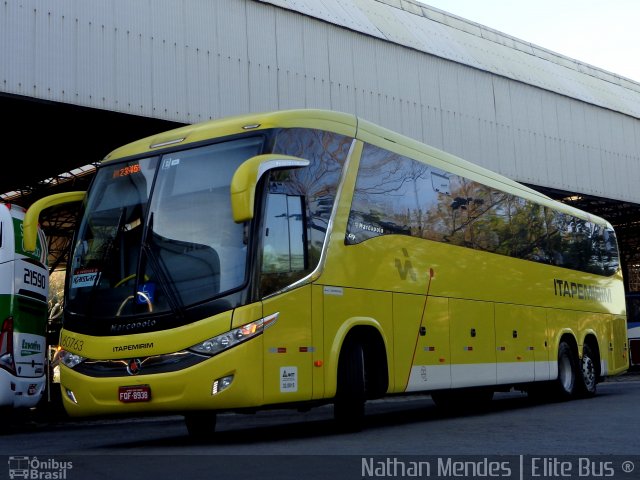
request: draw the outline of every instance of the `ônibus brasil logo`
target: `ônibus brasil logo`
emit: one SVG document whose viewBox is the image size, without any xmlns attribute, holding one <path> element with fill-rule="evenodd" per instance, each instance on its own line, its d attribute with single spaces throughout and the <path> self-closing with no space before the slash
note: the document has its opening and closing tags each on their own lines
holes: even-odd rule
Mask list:
<svg viewBox="0 0 640 480">
<path fill-rule="evenodd" d="M 10 456 L 8 460 L 9 476 L 10 479 L 20 478 L 27 479 L 50 480 L 64 480 L 68 478 L 67 473 L 73 466 L 71 461 L 60 461 L 55 459 L 49 458 L 42 460 L 37 457 L 19 456 Z"/>
</svg>

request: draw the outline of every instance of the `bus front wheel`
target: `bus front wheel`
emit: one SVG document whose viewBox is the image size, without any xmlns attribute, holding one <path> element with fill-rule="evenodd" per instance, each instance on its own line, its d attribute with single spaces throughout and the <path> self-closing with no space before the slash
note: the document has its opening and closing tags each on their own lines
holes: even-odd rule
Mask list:
<svg viewBox="0 0 640 480">
<path fill-rule="evenodd" d="M 340 430 L 353 432 L 362 430 L 364 419 L 364 408 L 366 397 L 366 376 L 364 356 L 364 349 L 358 341 L 351 341 L 344 346 L 339 358 L 336 397 L 334 403 L 334 416 L 337 426 Z"/>
<path fill-rule="evenodd" d="M 189 436 L 189 437 L 198 442 L 209 441 L 213 439 L 216 425 L 216 414 L 213 412 L 190 412 L 185 414 L 185 422 Z"/>
</svg>

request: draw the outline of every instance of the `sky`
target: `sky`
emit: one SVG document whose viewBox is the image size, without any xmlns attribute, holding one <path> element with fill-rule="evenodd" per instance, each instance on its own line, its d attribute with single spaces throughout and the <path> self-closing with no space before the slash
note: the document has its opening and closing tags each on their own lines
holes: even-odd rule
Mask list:
<svg viewBox="0 0 640 480">
<path fill-rule="evenodd" d="M 640 0 L 437 0 L 420 0 L 425 4 L 467 19 L 580 61 L 640 82 Z"/>
</svg>

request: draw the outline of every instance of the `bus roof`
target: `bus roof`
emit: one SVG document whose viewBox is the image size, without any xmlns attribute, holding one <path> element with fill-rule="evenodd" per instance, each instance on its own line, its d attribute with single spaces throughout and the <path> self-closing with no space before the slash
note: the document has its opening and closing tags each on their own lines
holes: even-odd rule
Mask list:
<svg viewBox="0 0 640 480">
<path fill-rule="evenodd" d="M 573 207 L 556 201 L 537 191 L 495 172 L 441 150 L 347 113 L 316 109 L 299 109 L 233 116 L 185 126 L 141 139 L 118 148 L 107 155 L 103 161 L 108 162 L 128 157 L 155 153 L 167 148 L 200 143 L 216 137 L 221 137 L 274 128 L 313 128 L 330 131 L 361 140 L 432 165 L 498 189 L 600 225 L 611 226 L 606 220 Z"/>
</svg>

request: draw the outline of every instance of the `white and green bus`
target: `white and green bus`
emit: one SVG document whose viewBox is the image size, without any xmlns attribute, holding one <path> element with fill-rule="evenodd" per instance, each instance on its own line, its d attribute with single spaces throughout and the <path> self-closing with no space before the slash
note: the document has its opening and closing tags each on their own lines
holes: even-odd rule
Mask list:
<svg viewBox="0 0 640 480">
<path fill-rule="evenodd" d="M 46 380 L 46 336 L 48 279 L 46 243 L 42 231 L 38 229 L 38 237 L 35 252 L 24 251 L 23 238 L 23 224 L 25 209 L 11 204 L 0 204 L 0 399 L 0 407 L 27 408 L 34 407 L 41 399 L 45 390 Z"/>
</svg>

